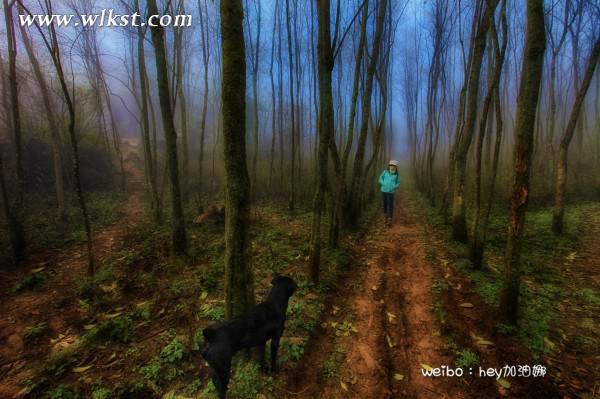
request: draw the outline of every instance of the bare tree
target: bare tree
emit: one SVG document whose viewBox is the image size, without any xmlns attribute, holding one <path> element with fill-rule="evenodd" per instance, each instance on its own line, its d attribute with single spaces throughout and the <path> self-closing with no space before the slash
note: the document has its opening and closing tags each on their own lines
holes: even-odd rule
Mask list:
<svg viewBox="0 0 600 399">
<path fill-rule="evenodd" d="M 360 212 L 361 203 L 360 199 L 362 190 L 361 183 L 363 179 L 365 149 L 367 138 L 368 127 L 371 111 L 371 99 L 373 88 L 373 80 L 379 56 L 382 40 L 385 16 L 387 9 L 387 0 L 382 0 L 378 3 L 375 31 L 373 38 L 373 48 L 366 72 L 365 85 L 365 90 L 362 101 L 361 122 L 356 152 L 350 189 L 348 212 L 346 216 L 349 224 L 355 226 Z"/>
<path fill-rule="evenodd" d="M 517 323 L 520 286 L 520 268 L 522 239 L 525 223 L 525 216 L 530 196 L 529 185 L 534 129 L 544 58 L 546 39 L 544 24 L 544 11 L 543 0 L 527 0 L 527 23 L 525 45 L 519 93 L 517 101 L 517 110 L 515 130 L 514 175 L 511 193 L 511 209 L 504 265 L 504 278 L 501 296 L 500 312 L 504 319 L 513 324 Z"/>
<path fill-rule="evenodd" d="M 171 97 L 168 79 L 168 71 L 164 39 L 164 34 L 163 27 L 156 23 L 151 29 L 152 42 L 154 47 L 156 68 L 157 72 L 157 79 L 164 130 L 167 148 L 166 153 L 171 192 L 171 202 L 172 220 L 171 224 L 172 232 L 172 250 L 175 255 L 181 255 L 185 252 L 187 245 L 185 222 L 183 215 L 181 191 L 180 188 L 178 159 L 177 152 L 177 136 L 171 102 Z M 158 15 L 158 10 L 156 4 L 156 0 L 148 0 L 148 9 L 149 15 Z"/>
<path fill-rule="evenodd" d="M 27 53 L 29 61 L 31 65 L 40 90 L 41 97 L 48 122 L 52 147 L 54 175 L 55 181 L 55 189 L 57 201 L 58 215 L 59 219 L 64 219 L 66 206 L 63 170 L 63 163 L 61 149 L 61 137 L 55 111 L 52 106 L 51 96 L 49 87 L 34 50 L 31 40 L 25 27 L 18 23 L 20 29 L 21 37 Z"/>
<path fill-rule="evenodd" d="M 6 27 L 8 43 L 8 50 L 9 72 L 8 76 L 11 105 L 11 122 L 13 141 L 15 146 L 16 164 L 16 174 L 17 186 L 14 204 L 11 208 L 11 217 L 12 221 L 10 221 L 12 244 L 16 262 L 24 260 L 26 244 L 24 232 L 25 202 L 24 194 L 25 188 L 25 180 L 23 166 L 23 153 L 21 123 L 18 86 L 17 79 L 16 63 L 17 53 L 16 39 L 13 20 L 13 10 L 14 0 L 9 4 L 8 0 L 3 0 Z"/>
<path fill-rule="evenodd" d="M 471 260 L 475 268 L 481 268 L 482 264 L 487 226 L 493 196 L 490 196 L 487 210 L 482 217 L 482 203 L 481 199 L 482 193 L 481 183 L 482 179 L 481 173 L 482 165 L 483 145 L 488 123 L 488 116 L 492 102 L 497 93 L 498 89 L 507 46 L 508 42 L 507 37 L 508 32 L 506 18 L 506 0 L 502 0 L 501 9 L 502 43 L 502 47 L 500 48 L 497 30 L 494 18 L 490 21 L 490 32 L 493 49 L 493 57 L 489 57 L 488 61 L 492 67 L 487 91 L 482 108 L 476 146 L 475 185 L 476 183 L 475 213 L 473 225 L 473 238 L 470 249 L 471 251 Z M 493 187 L 495 182 L 497 167 L 497 154 L 495 154 L 491 186 Z M 498 124 L 501 125 L 501 121 L 496 120 Z M 499 136 L 501 131 L 496 131 Z M 501 114 L 496 116 L 501 118 Z"/>
<path fill-rule="evenodd" d="M 468 79 L 465 83 L 466 87 L 465 117 L 464 126 L 458 132 L 455 138 L 456 142 L 454 156 L 452 203 L 452 228 L 453 238 L 459 241 L 466 242 L 468 238 L 466 222 L 465 189 L 466 178 L 467 156 L 474 134 L 478 103 L 479 83 L 482 62 L 486 44 L 486 36 L 497 5 L 499 0 L 491 0 L 485 3 L 484 10 L 475 30 L 471 50 L 472 56 L 469 71 Z"/>
<path fill-rule="evenodd" d="M 69 116 L 68 130 L 70 139 L 73 162 L 73 167 L 74 187 L 83 219 L 88 259 L 88 275 L 94 275 L 95 271 L 95 267 L 94 256 L 92 246 L 92 238 L 91 229 L 86 202 L 84 196 L 81 183 L 79 145 L 75 129 L 76 116 L 74 99 L 75 93 L 69 91 L 62 63 L 60 48 L 57 35 L 53 24 L 48 25 L 46 34 L 36 22 L 36 27 L 42 38 L 47 49 L 51 56 L 54 66 L 56 70 L 63 96 L 66 103 Z M 45 12 L 48 16 L 53 14 L 52 0 L 44 0 L 45 8 Z M 31 16 L 31 12 L 26 8 L 21 0 L 18 1 L 21 7 Z"/>
<path fill-rule="evenodd" d="M 319 30 L 318 37 L 318 63 L 319 85 L 319 104 L 320 104 L 318 133 L 319 137 L 317 171 L 317 186 L 315 192 L 313 204 L 313 216 L 311 234 L 311 251 L 309 263 L 311 280 L 318 283 L 320 267 L 320 244 L 321 240 L 320 233 L 324 195 L 327 184 L 327 169 L 329 146 L 334 130 L 334 119 L 332 87 L 332 72 L 334 64 L 333 51 L 331 44 L 330 22 L 330 0 L 316 0 Z"/>
<path fill-rule="evenodd" d="M 597 38 L 588 60 L 587 66 L 583 80 L 578 90 L 568 123 L 561 140 L 558 153 L 555 189 L 555 201 L 553 215 L 552 231 L 559 234 L 563 233 L 567 175 L 567 159 L 569 147 L 572 140 L 586 94 L 592 80 L 598 61 L 600 54 L 600 39 Z"/>
<path fill-rule="evenodd" d="M 223 74 L 222 79 L 222 105 L 223 141 L 225 168 L 225 274 L 226 317 L 230 318 L 247 310 L 254 305 L 253 275 L 248 254 L 249 241 L 248 234 L 250 220 L 250 185 L 246 162 L 245 112 L 246 74 L 246 60 L 243 24 L 244 12 L 241 0 L 221 0 L 221 29 Z"/>
</svg>

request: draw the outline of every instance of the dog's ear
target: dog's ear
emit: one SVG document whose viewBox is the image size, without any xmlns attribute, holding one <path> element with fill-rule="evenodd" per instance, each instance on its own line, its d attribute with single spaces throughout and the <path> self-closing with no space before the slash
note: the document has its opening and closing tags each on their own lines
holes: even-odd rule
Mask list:
<svg viewBox="0 0 600 399">
<path fill-rule="evenodd" d="M 203 330 L 203 335 L 206 342 L 211 342 L 215 339 L 216 335 L 216 330 L 215 330 L 212 328 L 208 327 Z"/>
<path fill-rule="evenodd" d="M 275 285 L 276 281 L 280 279 L 282 277 L 279 275 L 275 275 L 271 281 L 271 285 Z"/>
</svg>

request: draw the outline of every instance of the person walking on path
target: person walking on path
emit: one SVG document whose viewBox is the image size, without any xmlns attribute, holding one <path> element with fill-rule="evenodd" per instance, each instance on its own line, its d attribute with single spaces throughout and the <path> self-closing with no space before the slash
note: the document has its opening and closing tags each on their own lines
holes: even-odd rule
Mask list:
<svg viewBox="0 0 600 399">
<path fill-rule="evenodd" d="M 398 170 L 398 166 L 399 162 L 395 160 L 390 160 L 387 168 L 381 174 L 379 178 L 380 190 L 382 194 L 386 226 L 391 226 L 393 220 L 394 204 L 394 194 L 400 185 L 400 178 Z"/>
</svg>

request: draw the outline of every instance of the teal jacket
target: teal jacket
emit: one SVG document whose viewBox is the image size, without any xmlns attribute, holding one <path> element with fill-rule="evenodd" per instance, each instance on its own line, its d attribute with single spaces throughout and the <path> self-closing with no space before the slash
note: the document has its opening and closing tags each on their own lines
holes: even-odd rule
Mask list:
<svg viewBox="0 0 600 399">
<path fill-rule="evenodd" d="M 393 193 L 400 185 L 400 177 L 398 171 L 394 174 L 390 173 L 387 169 L 382 172 L 379 178 L 379 183 L 381 188 L 380 191 L 384 193 Z"/>
</svg>

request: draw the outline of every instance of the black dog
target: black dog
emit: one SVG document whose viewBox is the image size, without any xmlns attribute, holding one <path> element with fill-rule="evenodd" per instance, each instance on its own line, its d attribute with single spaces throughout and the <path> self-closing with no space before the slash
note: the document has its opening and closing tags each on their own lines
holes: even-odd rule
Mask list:
<svg viewBox="0 0 600 399">
<path fill-rule="evenodd" d="M 278 276 L 271 281 L 272 287 L 265 301 L 257 305 L 248 312 L 227 321 L 205 328 L 203 334 L 205 342 L 202 352 L 203 357 L 213 369 L 213 382 L 221 399 L 225 398 L 230 375 L 231 361 L 234 354 L 241 349 L 248 349 L 258 346 L 259 352 L 261 371 L 266 372 L 265 355 L 266 341 L 271 340 L 271 371 L 277 372 L 276 358 L 280 340 L 284 330 L 284 326 L 289 298 L 295 291 L 297 287 L 294 281 L 290 277 Z"/>
</svg>

